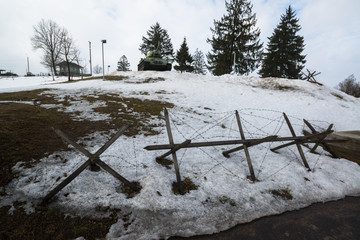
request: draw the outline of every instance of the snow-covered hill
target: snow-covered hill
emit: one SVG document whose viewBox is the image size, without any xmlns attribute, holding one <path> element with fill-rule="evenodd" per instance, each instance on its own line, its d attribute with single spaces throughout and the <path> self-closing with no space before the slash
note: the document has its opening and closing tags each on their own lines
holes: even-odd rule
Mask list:
<svg viewBox="0 0 360 240">
<path fill-rule="evenodd" d="M 173 168 L 168 169 L 156 163 L 155 158 L 165 151 L 145 151 L 144 146 L 158 144 L 167 144 L 168 140 L 163 120 L 151 119 L 160 134 L 153 136 L 138 135 L 134 139 L 122 135 L 100 158 L 131 181 L 139 181 L 142 187 L 141 192 L 132 199 L 117 191 L 119 182 L 103 170 L 98 173 L 84 172 L 63 190 L 71 194 L 59 194 L 56 203 L 65 209 L 75 209 L 80 214 L 94 214 L 94 206 L 108 206 L 112 209 L 119 209 L 130 217 L 121 219 L 111 227 L 107 237 L 117 239 L 152 239 L 212 233 L 227 229 L 239 223 L 247 222 L 263 216 L 275 214 L 304 207 L 316 202 L 322 202 L 342 198 L 347 195 L 360 196 L 360 166 L 344 159 L 332 159 L 319 147 L 320 155 L 310 153 L 308 148 L 303 148 L 310 167 L 311 173 L 304 167 L 295 146 L 281 150 L 276 154 L 269 149 L 282 143 L 266 143 L 249 148 L 250 154 L 258 181 L 254 183 L 248 180 L 249 171 L 243 150 L 233 154 L 228 159 L 223 157 L 222 152 L 235 146 L 222 146 L 202 148 L 183 149 L 177 152 L 182 177 L 189 177 L 199 188 L 184 195 L 175 195 L 172 191 L 172 183 L 176 180 Z M 2 85 L 0 91 L 13 91 L 38 88 L 49 88 L 48 93 L 56 94 L 60 98 L 67 94 L 76 99 L 79 93 L 94 96 L 98 94 L 118 94 L 122 96 L 171 102 L 176 106 L 169 110 L 174 139 L 177 144 L 191 138 L 192 142 L 236 139 L 240 138 L 235 118 L 235 110 L 239 111 L 246 138 L 257 138 L 273 135 L 284 137 L 292 135 L 283 119 L 282 111 L 288 115 L 297 135 L 301 135 L 305 126 L 302 119 L 306 119 L 319 129 L 325 129 L 333 122 L 336 131 L 360 130 L 360 101 L 337 90 L 297 80 L 275 79 L 265 79 L 227 75 L 219 77 L 170 72 L 115 72 L 111 74 L 128 77 L 121 81 L 88 80 L 69 84 L 38 84 L 28 84 L 26 88 L 21 85 L 8 86 Z M 54 186 L 56 179 L 85 161 L 84 156 L 75 150 L 67 152 L 56 153 L 43 160 L 32 169 L 23 169 L 19 163 L 17 167 L 20 177 L 12 182 L 7 189 L 10 197 L 1 200 L 0 206 L 15 200 L 29 201 L 29 208 Z M 82 100 L 67 106 L 65 111 L 81 111 L 80 118 L 96 120 L 111 118 L 108 114 L 95 114 L 92 110 L 95 106 L 105 105 L 102 101 L 89 102 Z M 94 133 L 95 140 L 83 140 L 88 150 L 95 153 L 110 136 L 105 136 L 101 133 Z M 70 161 L 59 166 L 57 158 L 62 154 Z M 25 81 L 23 77 L 11 81 Z"/>
</svg>

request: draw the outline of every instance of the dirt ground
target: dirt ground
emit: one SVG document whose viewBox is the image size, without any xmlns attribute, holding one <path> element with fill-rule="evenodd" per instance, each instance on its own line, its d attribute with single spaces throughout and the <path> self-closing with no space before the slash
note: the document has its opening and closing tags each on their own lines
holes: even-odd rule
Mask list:
<svg viewBox="0 0 360 240">
<path fill-rule="evenodd" d="M 347 197 L 344 199 L 331 202 L 314 204 L 306 208 L 297 211 L 287 212 L 281 215 L 265 217 L 254 221 L 250 223 L 242 224 L 236 226 L 226 231 L 215 234 L 198 236 L 187 238 L 175 237 L 169 238 L 172 240 L 188 239 L 195 240 L 236 240 L 240 239 L 257 240 L 263 239 L 270 240 L 294 239 L 315 240 L 356 240 L 360 239 L 360 197 Z"/>
</svg>

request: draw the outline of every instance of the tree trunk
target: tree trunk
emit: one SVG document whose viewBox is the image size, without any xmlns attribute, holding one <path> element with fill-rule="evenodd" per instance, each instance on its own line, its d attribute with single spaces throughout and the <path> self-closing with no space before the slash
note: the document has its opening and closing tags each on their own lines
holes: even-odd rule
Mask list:
<svg viewBox="0 0 360 240">
<path fill-rule="evenodd" d="M 68 81 L 71 81 L 70 76 L 71 76 L 70 69 L 70 63 L 66 57 L 67 68 L 68 72 Z"/>
</svg>

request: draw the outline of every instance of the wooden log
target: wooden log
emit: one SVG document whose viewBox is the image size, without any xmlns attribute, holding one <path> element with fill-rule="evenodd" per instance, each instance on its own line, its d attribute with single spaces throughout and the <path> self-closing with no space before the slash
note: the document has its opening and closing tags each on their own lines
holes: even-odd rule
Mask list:
<svg viewBox="0 0 360 240">
<path fill-rule="evenodd" d="M 296 145 L 302 160 L 306 168 L 310 171 L 311 171 L 311 170 L 308 164 L 304 154 L 302 150 L 301 145 L 299 143 L 295 143 Z M 291 133 L 293 137 L 296 137 L 296 135 L 294 130 L 286 114 L 284 112 L 283 115 L 288 126 Z"/>
<path fill-rule="evenodd" d="M 135 185 L 130 182 L 125 178 L 123 177 L 104 162 L 97 158 L 96 161 L 97 164 L 106 171 L 119 180 L 129 187 L 135 192 L 139 191 L 138 190 L 138 189 Z"/>
<path fill-rule="evenodd" d="M 279 136 L 273 135 L 273 136 L 269 136 L 252 142 L 248 143 L 246 143 L 242 146 L 237 147 L 226 151 L 223 151 L 222 153 L 225 157 L 229 158 L 231 156 L 228 154 L 244 149 L 244 145 L 246 145 L 248 147 L 254 146 L 262 143 L 271 141 Z"/>
<path fill-rule="evenodd" d="M 310 151 L 312 153 L 314 153 L 318 146 L 321 144 L 328 134 L 327 134 L 323 136 L 318 140 Z M 328 131 L 330 131 L 332 129 L 333 125 L 334 124 L 330 124 L 327 130 Z"/>
<path fill-rule="evenodd" d="M 180 149 L 187 145 L 191 142 L 191 140 L 188 140 L 184 141 L 184 142 L 177 145 L 174 145 L 174 148 L 173 148 L 169 151 L 158 157 L 155 158 L 158 160 L 160 160 L 164 158 L 173 153 L 174 153 Z"/>
<path fill-rule="evenodd" d="M 247 162 L 251 176 L 251 179 L 253 182 L 257 180 L 256 179 L 252 164 L 250 156 L 247 145 L 245 144 L 244 143 L 243 147 L 247 161 Z M 239 115 L 237 109 L 236 112 L 235 111 L 238 126 L 240 133 L 241 139 L 244 140 L 245 140 L 245 136 L 242 127 Z"/>
<path fill-rule="evenodd" d="M 91 160 L 89 159 L 84 163 L 76 170 L 63 181 L 52 190 L 43 198 L 42 203 L 43 204 L 45 204 L 54 196 L 66 186 L 83 171 L 91 162 Z"/>
<path fill-rule="evenodd" d="M 115 142 L 123 133 L 129 126 L 127 125 L 123 125 L 119 131 L 107 142 L 94 154 L 94 157 L 99 157 L 103 152 L 107 150 L 107 148 Z"/>
<path fill-rule="evenodd" d="M 182 148 L 190 148 L 207 147 L 218 146 L 229 145 L 250 144 L 257 141 L 262 140 L 262 138 L 258 139 L 252 139 L 238 140 L 240 139 L 234 140 L 215 141 L 199 142 L 192 142 Z M 160 145 L 149 145 L 143 148 L 149 151 L 158 150 L 167 150 L 172 149 L 173 146 L 169 144 L 164 144 Z M 299 140 L 308 139 L 304 136 L 300 136 L 296 137 L 280 137 L 273 139 L 267 142 L 279 142 L 288 141 Z M 177 143 L 173 145 L 178 145 L 178 143 Z"/>
<path fill-rule="evenodd" d="M 172 155 L 176 176 L 179 193 L 183 195 L 184 193 L 182 185 L 180 172 L 178 164 L 176 152 L 173 152 Z M 169 142 L 172 148 L 174 147 L 174 143 L 170 125 L 169 115 L 168 114 L 168 110 L 165 108 L 164 107 L 164 112 L 166 124 L 166 126 Z"/>
<path fill-rule="evenodd" d="M 115 142 L 122 133 L 126 130 L 128 126 L 124 125 L 117 133 L 94 154 L 92 154 L 84 148 L 68 137 L 59 129 L 53 129 L 62 139 L 72 145 L 78 150 L 88 157 L 88 160 L 84 163 L 62 182 L 58 185 L 46 195 L 42 201 L 42 205 L 46 203 L 55 195 L 60 191 L 67 185 L 82 172 L 85 168 L 91 164 L 95 164 L 96 163 L 101 166 L 104 170 L 108 172 L 116 178 L 118 179 L 135 191 L 138 191 L 137 187 L 131 183 L 102 161 L 101 161 L 99 157 L 111 144 Z"/>
<path fill-rule="evenodd" d="M 61 137 L 64 141 L 70 144 L 89 158 L 92 158 L 93 156 L 90 152 L 85 149 L 74 141 L 65 135 L 61 130 L 53 128 L 53 129 L 57 135 Z"/>
<path fill-rule="evenodd" d="M 309 143 L 317 141 L 316 138 L 318 138 L 323 136 L 327 137 L 326 136 L 332 132 L 332 130 L 327 130 L 327 131 L 320 133 L 313 134 L 308 136 L 305 136 L 305 138 L 301 140 L 295 140 L 289 143 L 284 144 L 271 149 L 270 150 L 274 152 L 279 149 L 293 145 L 299 143 L 297 144 Z"/>
<path fill-rule="evenodd" d="M 304 122 L 309 128 L 312 132 L 314 134 L 318 133 L 317 132 L 313 126 L 305 119 L 303 119 Z"/>
<path fill-rule="evenodd" d="M 327 143 L 323 141 L 322 144 L 323 148 L 331 154 L 333 158 L 338 158 L 337 154 L 335 154 L 335 153 Z M 312 132 L 314 134 L 318 132 L 315 129 L 307 120 L 303 119 L 304 122 L 309 128 Z"/>
</svg>

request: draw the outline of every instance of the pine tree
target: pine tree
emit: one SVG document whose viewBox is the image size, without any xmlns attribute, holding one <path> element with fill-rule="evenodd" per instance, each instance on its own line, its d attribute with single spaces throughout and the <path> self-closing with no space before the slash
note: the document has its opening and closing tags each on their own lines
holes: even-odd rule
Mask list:
<svg viewBox="0 0 360 240">
<path fill-rule="evenodd" d="M 193 64 L 194 70 L 193 72 L 197 74 L 206 74 L 206 64 L 204 59 L 204 55 L 203 52 L 197 49 L 196 49 L 194 54 L 193 57 Z"/>
<path fill-rule="evenodd" d="M 147 38 L 143 36 L 142 39 L 143 43 L 140 46 L 139 50 L 145 55 L 146 55 L 148 51 L 158 49 L 163 57 L 169 59 L 173 59 L 174 52 L 173 50 L 173 46 L 171 42 L 171 40 L 167 32 L 167 30 L 163 29 L 157 21 L 156 24 L 151 26 L 149 31 L 148 29 L 147 33 L 148 37 Z"/>
<path fill-rule="evenodd" d="M 123 55 L 118 62 L 117 69 L 117 71 L 130 71 L 130 65 L 126 56 L 124 55 Z"/>
<path fill-rule="evenodd" d="M 296 34 L 301 28 L 295 15 L 295 13 L 289 5 L 285 14 L 281 16 L 281 21 L 275 29 L 271 37 L 268 38 L 269 42 L 267 46 L 267 51 L 262 62 L 262 66 L 259 73 L 262 77 L 276 77 L 292 79 L 299 79 L 303 68 L 306 61 L 305 57 L 302 53 L 304 49 L 304 38 Z"/>
<path fill-rule="evenodd" d="M 255 27 L 256 23 L 256 15 L 252 13 L 252 4 L 246 0 L 230 0 L 230 2 L 225 2 L 227 14 L 222 17 L 220 21 L 214 20 L 214 30 L 212 27 L 211 30 L 213 35 L 211 39 L 207 39 L 207 42 L 212 45 L 212 52 L 207 53 L 208 65 L 209 63 L 208 69 L 215 75 L 221 75 L 230 73 L 233 71 L 238 74 L 248 74 L 256 69 L 260 60 L 262 52 L 262 45 L 259 40 L 260 30 Z M 232 69 L 235 60 L 235 69 Z"/>
<path fill-rule="evenodd" d="M 175 65 L 174 68 L 176 70 L 181 72 L 181 73 L 185 71 L 187 72 L 191 72 L 195 69 L 194 68 L 192 65 L 193 59 L 191 55 L 189 53 L 189 49 L 187 45 L 186 38 L 184 38 L 184 40 L 176 54 L 175 59 L 178 65 Z"/>
</svg>

